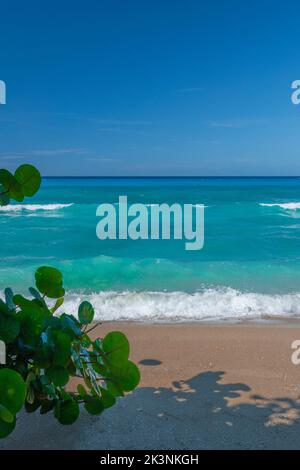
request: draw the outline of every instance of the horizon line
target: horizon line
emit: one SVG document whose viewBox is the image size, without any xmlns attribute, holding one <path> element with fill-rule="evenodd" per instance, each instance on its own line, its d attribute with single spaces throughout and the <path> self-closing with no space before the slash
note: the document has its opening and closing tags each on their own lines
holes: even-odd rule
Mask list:
<svg viewBox="0 0 300 470">
<path fill-rule="evenodd" d="M 155 179 L 153 178 L 160 179 L 189 179 L 206 178 L 210 179 L 217 178 L 222 179 L 220 178 L 240 179 L 244 178 L 245 179 L 261 178 L 280 179 L 286 178 L 293 179 L 299 179 L 300 175 L 273 176 L 267 175 L 262 175 L 258 176 L 254 175 L 244 176 L 232 176 L 228 175 L 224 176 L 216 176 L 212 175 L 204 176 L 200 175 L 194 176 L 159 176 L 155 175 L 147 176 L 138 176 L 134 175 L 130 176 L 102 176 L 104 175 L 93 176 L 85 175 L 87 176 L 65 175 L 61 175 L 57 176 L 51 175 L 43 176 L 41 178 L 48 179 L 56 179 L 60 178 L 73 179 L 130 179 Z"/>
</svg>

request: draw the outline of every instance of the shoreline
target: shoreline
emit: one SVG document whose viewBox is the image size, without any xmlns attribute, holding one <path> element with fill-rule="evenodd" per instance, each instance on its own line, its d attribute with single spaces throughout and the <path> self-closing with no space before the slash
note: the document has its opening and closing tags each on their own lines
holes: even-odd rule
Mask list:
<svg viewBox="0 0 300 470">
<path fill-rule="evenodd" d="M 153 321 L 139 320 L 115 320 L 93 321 L 92 324 L 109 325 L 148 326 L 158 326 L 162 325 L 167 326 L 210 326 L 214 327 L 221 326 L 238 326 L 269 327 L 291 327 L 300 328 L 300 318 L 295 317 L 271 316 L 265 316 L 265 317 L 245 319 L 246 318 L 235 318 L 208 320 L 192 320 L 188 321 L 185 319 L 180 321 L 162 320 Z"/>
</svg>

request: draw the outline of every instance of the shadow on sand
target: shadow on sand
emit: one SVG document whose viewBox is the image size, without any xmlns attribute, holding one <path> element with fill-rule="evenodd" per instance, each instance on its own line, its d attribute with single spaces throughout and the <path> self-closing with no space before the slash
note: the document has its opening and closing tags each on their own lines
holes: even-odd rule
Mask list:
<svg viewBox="0 0 300 470">
<path fill-rule="evenodd" d="M 72 427 L 63 427 L 56 423 L 53 416 L 21 415 L 16 430 L 8 439 L 0 442 L 0 449 L 178 449 L 300 449 L 300 401 L 282 397 L 270 400 L 263 397 L 251 395 L 251 390 L 246 384 L 238 383 L 231 384 L 221 383 L 226 374 L 221 371 L 209 371 L 200 373 L 187 381 L 174 382 L 172 388 L 141 388 L 118 402 L 117 406 L 108 410 L 101 416 L 90 416 L 83 410 L 80 418 Z M 239 403 L 235 404 L 233 399 L 239 399 Z"/>
</svg>

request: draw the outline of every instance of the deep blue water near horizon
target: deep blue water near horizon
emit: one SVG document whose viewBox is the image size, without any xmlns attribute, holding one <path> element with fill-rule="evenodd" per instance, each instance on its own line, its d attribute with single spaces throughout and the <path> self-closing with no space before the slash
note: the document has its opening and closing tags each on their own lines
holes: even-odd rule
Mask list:
<svg viewBox="0 0 300 470">
<path fill-rule="evenodd" d="M 229 178 L 64 178 L 44 178 L 40 192 L 32 199 L 0 209 L 0 291 L 8 285 L 23 292 L 25 287 L 33 284 L 33 270 L 40 265 L 54 265 L 64 272 L 65 285 L 68 290 L 67 307 L 74 311 L 81 298 L 90 298 L 96 306 L 98 317 L 105 319 L 168 320 L 174 321 L 237 318 L 255 318 L 267 315 L 300 315 L 300 177 L 272 178 Z M 205 204 L 205 245 L 201 251 L 186 251 L 182 240 L 128 240 L 100 241 L 96 236 L 96 209 L 99 204 L 107 202 L 117 204 L 119 195 L 128 195 L 128 204 L 136 202 L 147 204 L 175 203 Z"/>
</svg>

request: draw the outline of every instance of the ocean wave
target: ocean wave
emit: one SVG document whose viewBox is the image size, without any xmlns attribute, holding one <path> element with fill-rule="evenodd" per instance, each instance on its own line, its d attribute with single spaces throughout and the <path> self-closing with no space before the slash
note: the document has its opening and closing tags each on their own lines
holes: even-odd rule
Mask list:
<svg viewBox="0 0 300 470">
<path fill-rule="evenodd" d="M 164 203 L 150 203 L 144 204 L 143 202 L 139 202 L 139 204 L 145 205 L 147 207 L 155 207 L 159 206 Z M 203 204 L 191 204 L 192 207 L 197 207 L 206 208 L 211 207 Z M 113 203 L 114 206 L 119 206 L 119 203 Z M 182 206 L 185 204 L 186 205 L 188 205 L 188 203 L 179 204 Z M 171 207 L 174 204 L 172 203 L 168 205 Z M 128 205 L 130 205 L 129 202 Z"/>
<path fill-rule="evenodd" d="M 61 209 L 72 206 L 73 202 L 68 204 L 43 204 L 45 205 L 37 204 L 12 204 L 14 205 L 9 204 L 5 206 L 0 206 L 0 211 L 7 212 L 19 212 L 25 210 L 34 212 L 35 211 L 53 211 Z"/>
<path fill-rule="evenodd" d="M 300 293 L 280 295 L 272 295 L 242 292 L 232 288 L 223 288 L 215 289 L 209 288 L 201 292 L 189 293 L 179 291 L 173 292 L 156 292 L 146 291 L 142 292 L 126 291 L 121 292 L 109 291 L 103 291 L 91 294 L 69 293 L 62 308 L 67 312 L 76 315 L 78 307 L 81 301 L 88 300 L 95 306 L 95 319 L 99 321 L 108 321 L 117 320 L 124 321 L 157 322 L 217 321 L 251 319 L 259 319 L 267 316 L 272 317 L 292 317 L 300 315 Z"/>
<path fill-rule="evenodd" d="M 68 292 L 64 303 L 57 313 L 65 312 L 77 316 L 78 306 L 84 300 L 91 302 L 95 310 L 95 321 L 131 321 L 149 323 L 215 322 L 230 321 L 255 320 L 280 317 L 291 318 L 300 316 L 300 292 L 280 295 L 273 295 L 250 292 L 244 292 L 231 288 L 220 288 L 208 288 L 200 292 L 190 293 L 179 291 L 170 292 L 148 291 L 139 292 L 133 291 L 103 291 L 87 294 L 80 292 Z M 4 292 L 0 290 L 0 298 L 4 299 Z"/>
<path fill-rule="evenodd" d="M 258 205 L 263 206 L 270 207 L 277 206 L 283 209 L 291 210 L 295 210 L 300 209 L 300 202 L 291 202 L 289 203 L 261 203 Z"/>
<path fill-rule="evenodd" d="M 193 207 L 208 208 L 209 206 L 202 204 L 191 204 L 192 208 Z M 160 205 L 162 204 L 146 204 L 147 207 L 155 207 Z M 188 203 L 179 204 L 182 206 L 185 205 L 189 205 L 189 203 Z M 170 204 L 170 208 L 172 205 L 173 204 Z"/>
</svg>

